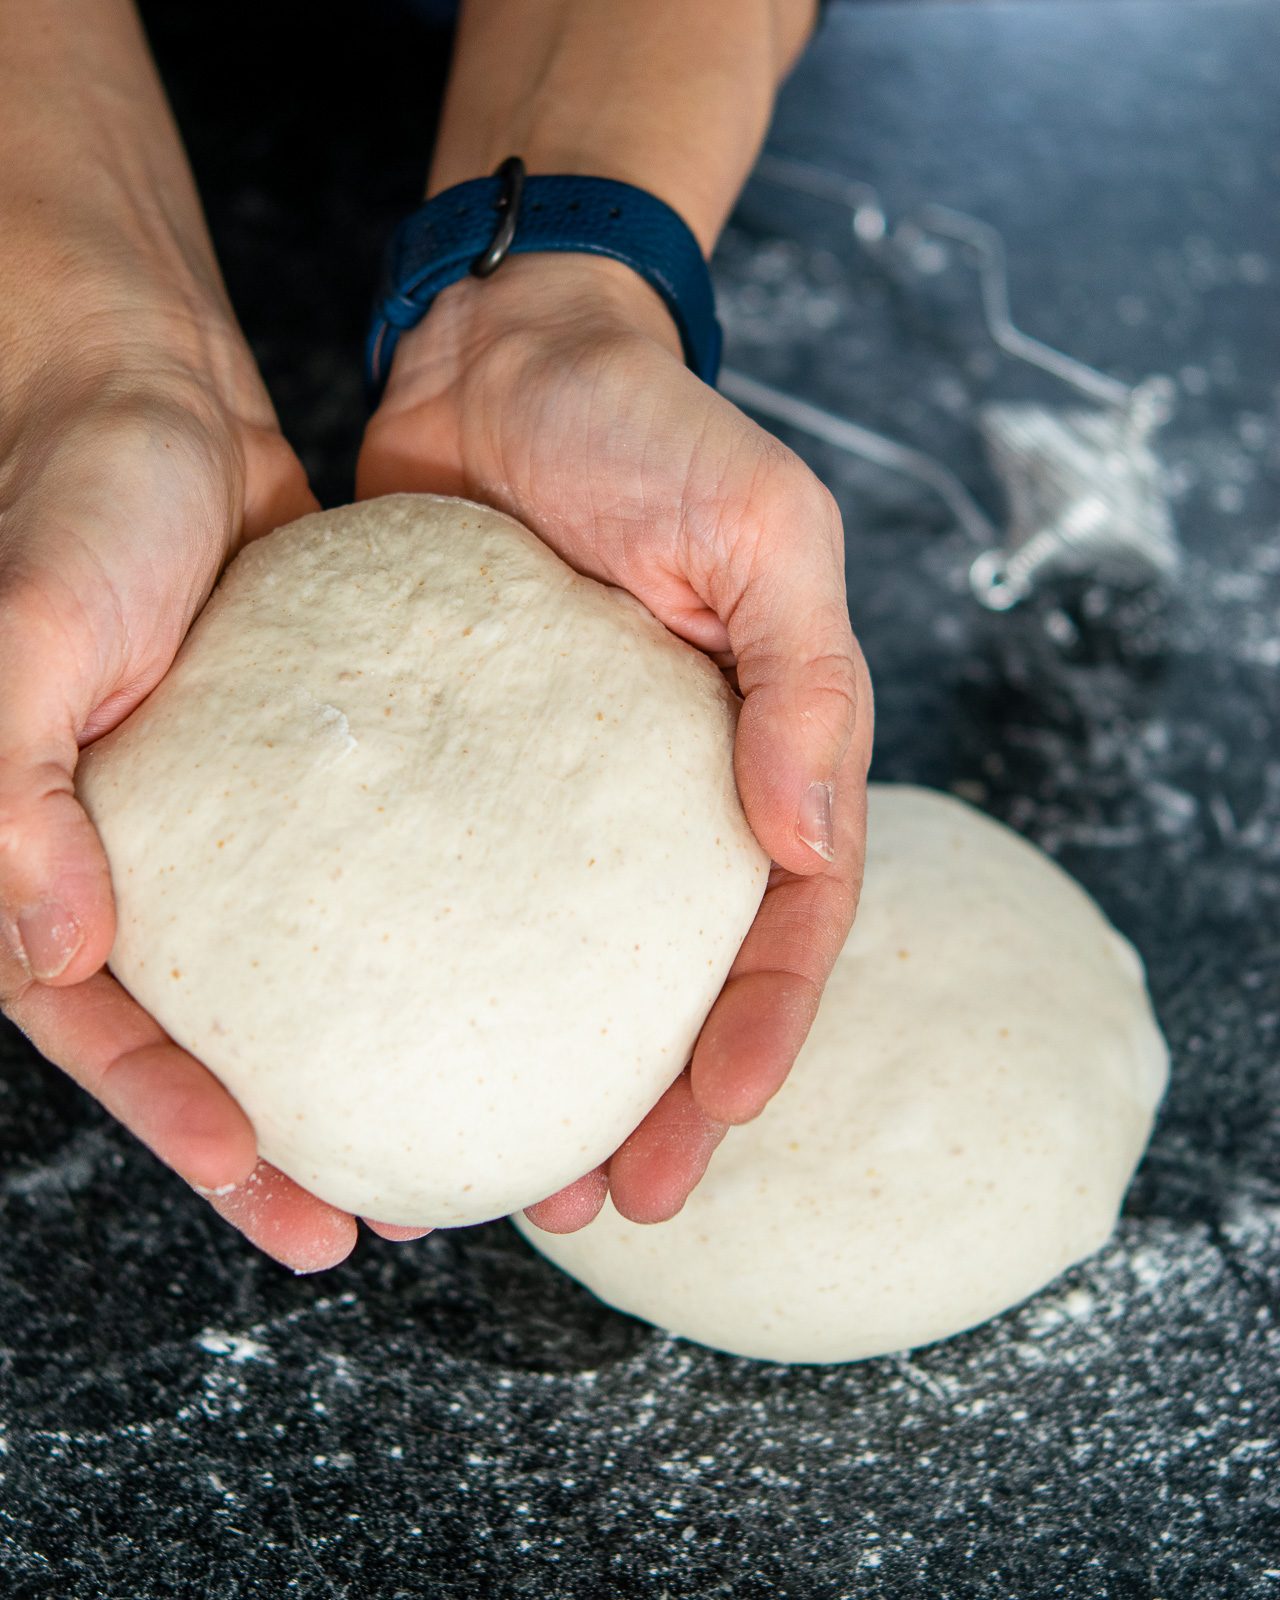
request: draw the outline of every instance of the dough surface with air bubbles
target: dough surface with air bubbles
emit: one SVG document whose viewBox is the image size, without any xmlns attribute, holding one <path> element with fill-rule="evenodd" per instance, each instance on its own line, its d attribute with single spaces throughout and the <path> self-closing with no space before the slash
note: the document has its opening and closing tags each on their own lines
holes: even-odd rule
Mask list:
<svg viewBox="0 0 1280 1600">
<path fill-rule="evenodd" d="M 119 913 L 111 970 L 165 1028 L 222 1079 L 253 1120 L 262 1155 L 316 1194 L 347 1210 L 406 1226 L 481 1222 L 543 1198 L 608 1156 L 679 1073 L 760 902 L 769 865 L 745 821 L 732 770 L 737 701 L 712 662 L 670 634 L 632 598 L 577 574 L 516 521 L 468 501 L 406 494 L 309 516 L 245 548 L 228 570 L 164 681 L 125 723 L 83 753 L 77 787 L 107 846 Z"/>
</svg>

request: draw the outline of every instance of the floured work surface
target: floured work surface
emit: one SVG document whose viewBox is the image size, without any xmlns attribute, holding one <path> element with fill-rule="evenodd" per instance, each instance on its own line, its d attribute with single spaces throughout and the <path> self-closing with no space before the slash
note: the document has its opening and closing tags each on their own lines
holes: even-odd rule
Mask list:
<svg viewBox="0 0 1280 1600">
<path fill-rule="evenodd" d="M 1266 1598 L 1277 1588 L 1277 1338 L 1280 815 L 1275 450 L 1275 8 L 1269 4 L 982 3 L 970 5 L 831 5 L 821 41 L 787 90 L 774 145 L 874 180 L 891 200 L 941 199 L 1000 225 L 1009 245 L 1014 306 L 1030 331 L 1131 378 L 1163 367 L 1179 378 L 1179 409 L 1163 436 L 1189 568 L 1184 594 L 1164 617 L 1130 608 L 1124 629 L 1062 656 L 1035 619 L 977 617 L 964 592 L 970 547 L 928 503 L 815 454 L 848 515 L 854 616 L 877 679 L 877 778 L 956 788 L 1057 855 L 1142 951 L 1175 1067 L 1154 1140 L 1112 1244 L 1045 1295 L 948 1345 L 844 1368 L 775 1367 L 696 1350 L 604 1309 L 499 1224 L 394 1249 L 371 1241 L 331 1278 L 296 1280 L 260 1259 L 10 1034 L 0 1088 L 0 1519 L 0 1589 L 22 1600 L 265 1595 L 657 1600 L 662 1593 L 746 1600 Z M 303 452 L 342 499 L 333 417 L 360 422 L 357 341 L 371 276 L 317 273 L 339 218 L 361 218 L 370 274 L 390 215 L 413 203 L 421 178 L 421 53 L 389 47 L 381 8 L 309 19 L 324 46 L 282 100 L 272 14 L 251 14 L 266 40 L 249 65 L 231 8 L 167 8 L 169 32 L 201 29 L 176 85 L 237 299 Z M 963 284 L 904 315 L 872 276 L 846 281 L 844 219 L 752 190 L 719 260 L 732 361 L 896 434 L 925 440 L 981 487 L 970 406 L 998 392 L 999 373 L 967 368 L 983 337 Z M 264 115 L 292 125 L 315 93 L 294 166 L 261 162 Z M 317 169 L 338 109 L 350 102 L 344 162 Z M 399 189 L 366 196 L 369 172 L 397 172 Z M 238 93 L 248 70 L 262 73 L 251 107 Z"/>
</svg>

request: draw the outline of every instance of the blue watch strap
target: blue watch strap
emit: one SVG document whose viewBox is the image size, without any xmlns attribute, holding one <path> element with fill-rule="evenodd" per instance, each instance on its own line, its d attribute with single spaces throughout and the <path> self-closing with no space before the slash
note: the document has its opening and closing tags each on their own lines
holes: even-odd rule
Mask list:
<svg viewBox="0 0 1280 1600">
<path fill-rule="evenodd" d="M 497 269 L 505 255 L 543 251 L 599 254 L 622 262 L 640 274 L 662 298 L 677 325 L 687 364 L 708 383 L 715 383 L 722 344 L 709 271 L 693 233 L 674 210 L 648 192 L 615 180 L 577 176 L 524 176 L 522 165 L 513 158 L 493 177 L 465 182 L 428 200 L 399 224 L 388 247 L 383 283 L 375 304 L 365 351 L 365 376 L 371 404 L 381 394 L 400 333 L 419 323 L 441 290 L 477 269 L 480 276 Z"/>
</svg>

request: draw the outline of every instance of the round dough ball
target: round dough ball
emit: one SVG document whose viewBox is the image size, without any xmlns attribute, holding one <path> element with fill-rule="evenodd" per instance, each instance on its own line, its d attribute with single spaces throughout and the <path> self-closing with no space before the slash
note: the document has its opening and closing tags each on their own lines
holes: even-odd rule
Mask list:
<svg viewBox="0 0 1280 1600">
<path fill-rule="evenodd" d="M 610 1206 L 583 1232 L 556 1238 L 516 1219 L 529 1242 L 608 1302 L 676 1333 L 737 1354 L 789 1362 L 848 1361 L 927 1343 L 962 1331 L 1022 1299 L 1107 1239 L 1167 1079 L 1167 1053 L 1147 998 L 1141 961 L 1084 892 L 1039 850 L 954 798 L 909 787 L 872 786 L 866 880 L 857 921 L 825 993 L 817 1021 L 790 1078 L 759 1120 L 730 1132 L 681 1214 L 664 1225 L 643 1227 L 624 1222 Z"/>
<path fill-rule="evenodd" d="M 452 498 L 401 495 L 306 517 L 250 546 L 233 562 L 168 674 L 143 706 L 83 755 L 78 789 L 106 845 L 120 915 L 110 968 L 172 1036 L 216 1072 L 252 1119 L 262 1156 L 333 1205 L 392 1223 L 421 1226 L 477 1223 L 541 1199 L 607 1157 L 678 1075 L 760 902 L 769 866 L 743 815 L 732 767 L 738 702 L 711 661 L 670 634 L 631 597 L 576 574 L 524 527 L 493 510 Z"/>
</svg>

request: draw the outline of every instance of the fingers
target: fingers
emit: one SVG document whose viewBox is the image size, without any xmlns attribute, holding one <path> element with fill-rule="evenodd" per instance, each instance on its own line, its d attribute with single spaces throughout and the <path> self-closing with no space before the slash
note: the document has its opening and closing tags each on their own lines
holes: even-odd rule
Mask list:
<svg viewBox="0 0 1280 1600">
<path fill-rule="evenodd" d="M 865 795 L 856 770 L 840 773 L 841 791 L 848 798 L 837 817 L 836 866 L 804 878 L 776 870 L 758 913 L 695 1047 L 690 1075 L 692 1095 L 710 1119 L 729 1124 L 745 1122 L 759 1114 L 784 1081 L 812 1025 L 824 985 L 848 933 L 861 880 L 865 837 Z"/>
<path fill-rule="evenodd" d="M 536 1227 L 550 1233 L 571 1233 L 593 1221 L 609 1195 L 620 1215 L 635 1223 L 659 1223 L 676 1215 L 703 1174 L 726 1129 L 708 1116 L 693 1099 L 688 1072 L 677 1080 L 608 1162 L 549 1198 L 525 1209 L 525 1215 Z"/>
<path fill-rule="evenodd" d="M 75 984 L 103 965 L 115 933 L 109 870 L 96 832 L 75 798 L 72 775 L 78 752 L 75 734 L 78 709 L 67 699 L 68 647 L 54 618 L 32 587 L 0 595 L 0 943 L 0 996 L 28 977 L 50 984 Z"/>
<path fill-rule="evenodd" d="M 338 1264 L 348 1256 L 356 1243 L 358 1230 L 355 1219 L 300 1187 L 268 1162 L 258 1162 L 249 1175 L 227 1193 L 205 1195 L 213 1209 L 267 1255 L 298 1273 L 320 1272 Z"/>
<path fill-rule="evenodd" d="M 746 580 L 726 617 L 743 703 L 737 736 L 736 773 L 745 811 L 760 842 L 780 866 L 793 873 L 812 874 L 837 861 L 838 814 L 851 798 L 841 790 L 852 782 L 855 800 L 870 760 L 872 717 L 869 677 L 852 635 L 845 602 L 839 517 L 828 497 L 811 489 L 793 501 L 772 496 L 760 513 L 773 518 L 753 535 Z M 725 582 L 741 564 L 741 557 L 727 569 Z"/>
<path fill-rule="evenodd" d="M 213 1209 L 273 1258 L 299 1272 L 320 1271 L 346 1258 L 357 1239 L 354 1219 L 312 1195 L 259 1158 L 249 1119 L 209 1070 L 177 1046 L 110 976 L 100 972 L 72 989 L 61 990 L 32 983 L 7 1006 L 11 1016 L 43 1054 L 59 1064 L 111 1114 L 208 1200 Z"/>
<path fill-rule="evenodd" d="M 247 1118 L 214 1076 L 178 1046 L 101 970 L 115 935 L 109 867 L 96 832 L 75 798 L 73 780 L 79 745 L 123 718 L 164 671 L 244 517 L 246 537 L 314 507 L 299 464 L 272 429 L 246 427 L 247 485 L 231 436 L 201 411 L 158 397 L 77 396 L 52 427 L 42 422 L 6 467 L 6 482 L 22 489 L 5 513 L 0 560 L 0 1003 L 40 1049 L 243 1230 L 294 1265 L 326 1265 L 348 1251 L 356 1224 L 257 1166 L 256 1138 Z"/>
<path fill-rule="evenodd" d="M 699 585 L 726 620 L 741 706 L 734 765 L 745 812 L 757 837 L 776 863 L 762 906 L 697 1043 L 690 1075 L 692 1097 L 712 1122 L 739 1123 L 757 1115 L 786 1077 L 816 1014 L 823 986 L 849 930 L 861 881 L 865 836 L 865 789 L 872 744 L 873 710 L 869 676 L 849 624 L 843 577 L 843 540 L 838 509 L 808 470 L 752 429 L 747 457 L 756 468 L 738 475 L 750 484 L 732 517 L 721 522 L 699 540 L 706 566 Z"/>
<path fill-rule="evenodd" d="M 434 1230 L 430 1228 L 412 1227 L 383 1223 L 367 1218 L 362 1218 L 366 1226 L 377 1236 L 390 1242 L 409 1242 L 427 1236 Z"/>
<path fill-rule="evenodd" d="M 703 1174 L 725 1131 L 725 1125 L 711 1118 L 694 1100 L 687 1072 L 676 1081 L 609 1163 L 609 1191 L 615 1207 L 622 1216 L 635 1223 L 658 1223 L 676 1215 Z"/>
<path fill-rule="evenodd" d="M 297 1272 L 318 1272 L 343 1260 L 356 1243 L 356 1220 L 306 1191 L 259 1157 L 250 1120 L 208 1069 L 177 1046 L 110 976 L 101 972 L 72 989 L 61 990 L 32 983 L 8 1005 L 9 1013 L 42 1053 L 59 1064 L 111 1114 L 208 1200 L 215 1211 L 266 1253 Z"/>
<path fill-rule="evenodd" d="M 570 1233 L 582 1228 L 594 1219 L 603 1205 L 609 1189 L 607 1166 L 602 1165 L 546 1199 L 526 1208 L 524 1214 L 535 1226 L 549 1233 Z"/>
<path fill-rule="evenodd" d="M 704 1027 L 694 1058 L 692 1086 L 697 1102 L 709 1116 L 730 1125 L 749 1121 L 758 1115 L 784 1081 L 815 1019 L 820 999 L 820 987 L 802 974 L 766 966 L 730 977 Z"/>
<path fill-rule="evenodd" d="M 256 1140 L 248 1118 L 209 1070 L 175 1044 L 105 971 L 67 990 L 32 983 L 10 1000 L 6 1010 L 42 1053 L 61 1067 L 169 1166 L 192 1185 L 209 1192 L 244 1183 L 257 1161 Z"/>
<path fill-rule="evenodd" d="M 8 954 L 26 976 L 51 985 L 75 985 L 104 964 L 114 936 L 114 916 L 109 871 L 97 834 L 72 793 L 70 773 L 51 762 L 42 762 L 19 771 L 0 765 L 0 913 Z"/>
<path fill-rule="evenodd" d="M 24 975 L 48 984 L 74 984 L 103 965 L 115 934 L 110 879 L 97 834 L 74 797 L 73 776 L 80 742 L 96 736 L 128 713 L 166 668 L 189 620 L 202 601 L 241 519 L 248 538 L 315 507 L 301 465 L 278 432 L 270 427 L 244 427 L 245 471 L 233 466 L 235 454 L 171 406 L 125 407 L 101 416 L 91 411 L 55 432 L 48 459 L 29 469 L 18 505 L 7 514 L 0 558 L 0 945 Z M 244 492 L 243 520 L 220 497 L 235 485 Z"/>
</svg>

